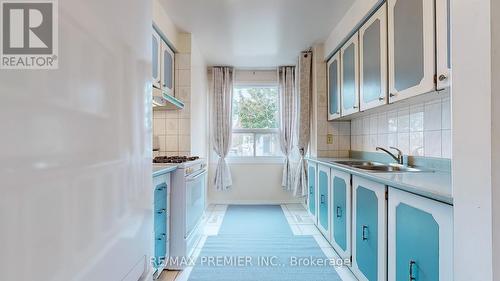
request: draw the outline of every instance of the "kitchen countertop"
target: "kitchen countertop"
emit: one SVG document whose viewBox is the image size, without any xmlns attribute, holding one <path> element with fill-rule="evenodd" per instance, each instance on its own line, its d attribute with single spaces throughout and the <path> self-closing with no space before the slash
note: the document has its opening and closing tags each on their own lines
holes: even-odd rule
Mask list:
<svg viewBox="0 0 500 281">
<path fill-rule="evenodd" d="M 153 164 L 153 177 L 161 175 L 167 173 L 169 173 L 177 169 L 178 165 L 179 164 Z"/>
<path fill-rule="evenodd" d="M 451 173 L 438 171 L 430 172 L 400 172 L 396 173 L 392 172 L 371 172 L 335 163 L 333 161 L 355 161 L 360 159 L 342 158 L 307 158 L 307 160 L 326 165 L 342 171 L 374 181 L 395 188 L 419 195 L 449 204 L 453 205 L 451 177 Z"/>
</svg>

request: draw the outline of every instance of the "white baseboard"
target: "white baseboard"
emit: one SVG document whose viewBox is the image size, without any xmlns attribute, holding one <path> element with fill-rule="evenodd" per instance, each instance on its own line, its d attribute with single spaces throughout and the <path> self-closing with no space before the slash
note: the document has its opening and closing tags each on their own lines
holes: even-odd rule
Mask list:
<svg viewBox="0 0 500 281">
<path fill-rule="evenodd" d="M 232 200 L 225 200 L 209 201 L 208 204 L 214 204 L 233 205 L 272 205 L 289 204 L 293 204 L 302 203 L 301 198 L 296 198 L 298 199 L 284 200 Z"/>
</svg>

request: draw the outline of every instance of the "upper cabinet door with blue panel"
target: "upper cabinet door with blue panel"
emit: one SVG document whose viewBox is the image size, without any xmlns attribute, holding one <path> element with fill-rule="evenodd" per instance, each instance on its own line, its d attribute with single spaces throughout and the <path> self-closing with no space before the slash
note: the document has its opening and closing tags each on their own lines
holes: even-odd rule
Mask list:
<svg viewBox="0 0 500 281">
<path fill-rule="evenodd" d="M 359 111 L 359 46 L 358 33 L 355 33 L 345 44 L 341 49 L 341 115 L 346 116 Z"/>
<path fill-rule="evenodd" d="M 175 67 L 175 57 L 174 53 L 166 43 L 162 41 L 162 61 L 161 59 L 162 65 L 162 87 L 165 93 L 174 96 L 175 78 L 174 79 Z"/>
<path fill-rule="evenodd" d="M 328 121 L 333 120 L 341 116 L 341 100 L 340 98 L 341 86 L 340 56 L 340 52 L 338 52 L 327 62 L 328 93 L 327 97 L 328 107 Z"/>
<path fill-rule="evenodd" d="M 316 218 L 316 171 L 317 167 L 316 163 L 312 162 L 309 162 L 308 167 L 308 186 L 309 190 L 308 195 L 308 209 L 310 214 L 315 218 Z"/>
<path fill-rule="evenodd" d="M 437 59 L 436 57 L 437 67 L 437 89 L 440 90 L 447 88 L 451 85 L 451 53 L 450 48 L 451 44 L 450 29 L 450 0 L 436 0 L 436 51 Z"/>
<path fill-rule="evenodd" d="M 387 103 L 387 19 L 387 7 L 384 3 L 379 9 L 359 30 L 360 50 L 360 110 L 362 111 L 382 105 Z"/>
<path fill-rule="evenodd" d="M 353 176 L 353 250 L 353 271 L 359 280 L 380 281 L 386 281 L 386 201 L 385 197 L 386 193 L 386 186 L 381 184 L 369 181 L 359 177 Z"/>
<path fill-rule="evenodd" d="M 388 0 L 389 68 L 389 102 L 393 102 L 435 90 L 434 75 L 435 77 L 435 45 L 434 40 L 435 36 L 434 27 L 434 0 Z"/>
<path fill-rule="evenodd" d="M 319 195 L 318 199 L 319 203 L 318 218 L 318 227 L 321 232 L 327 237 L 329 237 L 330 226 L 329 209 L 329 202 L 330 180 L 330 167 L 322 165 L 318 165 L 318 185 Z"/>
<path fill-rule="evenodd" d="M 331 224 L 331 232 L 330 241 L 337 253 L 343 258 L 351 258 L 351 180 L 351 175 L 347 173 L 333 169 L 331 169 L 331 206 L 330 210 Z"/>
<path fill-rule="evenodd" d="M 391 188 L 389 192 L 388 217 L 388 258 L 389 281 L 409 280 L 422 281 L 453 281 L 453 276 L 453 228 L 452 223 L 453 219 L 452 206 L 416 195 Z"/>
<path fill-rule="evenodd" d="M 153 29 L 152 40 L 152 72 L 153 86 L 157 88 L 161 88 L 161 65 L 160 61 L 161 51 L 161 41 L 160 37 L 157 32 Z"/>
</svg>

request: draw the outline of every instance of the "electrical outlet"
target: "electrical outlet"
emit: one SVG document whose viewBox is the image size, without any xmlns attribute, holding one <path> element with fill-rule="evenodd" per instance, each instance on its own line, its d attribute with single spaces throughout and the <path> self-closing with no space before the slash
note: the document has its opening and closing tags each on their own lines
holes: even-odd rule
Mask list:
<svg viewBox="0 0 500 281">
<path fill-rule="evenodd" d="M 328 134 L 327 137 L 327 144 L 333 144 L 333 135 L 332 134 Z"/>
</svg>

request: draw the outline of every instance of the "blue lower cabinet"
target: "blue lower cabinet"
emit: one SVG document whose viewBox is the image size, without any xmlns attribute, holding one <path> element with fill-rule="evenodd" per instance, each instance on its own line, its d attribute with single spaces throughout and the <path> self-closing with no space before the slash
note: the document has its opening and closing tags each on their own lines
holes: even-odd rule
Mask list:
<svg viewBox="0 0 500 281">
<path fill-rule="evenodd" d="M 359 280 L 379 281 L 386 280 L 386 218 L 387 214 L 386 209 L 386 186 L 357 177 L 353 176 L 353 270 Z"/>
<path fill-rule="evenodd" d="M 308 209 L 310 214 L 315 218 L 316 218 L 316 173 L 317 165 L 314 163 L 309 162 L 308 167 L 308 186 L 309 190 L 308 199 Z"/>
<path fill-rule="evenodd" d="M 337 253 L 343 258 L 350 258 L 351 254 L 351 182 L 350 184 L 351 175 L 350 174 L 332 169 L 331 172 L 331 209 L 330 214 L 332 227 L 330 240 Z"/>
<path fill-rule="evenodd" d="M 446 204 L 398 190 L 392 189 L 389 192 L 389 280 L 395 281 L 404 280 L 427 281 L 453 281 L 452 268 L 452 207 Z"/>
<path fill-rule="evenodd" d="M 318 203 L 319 201 L 318 224 L 319 230 L 328 237 L 329 233 L 329 200 L 330 178 L 330 169 L 328 166 L 318 165 Z"/>
<path fill-rule="evenodd" d="M 155 269 L 155 277 L 158 277 L 165 264 L 164 261 L 168 255 L 169 245 L 168 246 L 169 232 L 168 226 L 169 224 L 169 197 L 170 175 L 161 175 L 153 178 L 154 193 L 153 206 L 153 219 L 154 247 L 153 251 L 154 253 L 154 261 L 152 264 Z"/>
</svg>

